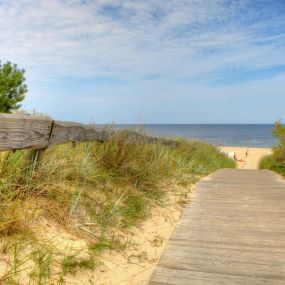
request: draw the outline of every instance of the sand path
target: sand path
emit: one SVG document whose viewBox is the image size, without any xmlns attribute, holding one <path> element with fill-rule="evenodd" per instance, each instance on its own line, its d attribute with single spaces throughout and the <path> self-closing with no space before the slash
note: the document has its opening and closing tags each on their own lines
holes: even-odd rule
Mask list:
<svg viewBox="0 0 285 285">
<path fill-rule="evenodd" d="M 237 168 L 244 169 L 256 169 L 258 168 L 258 164 L 260 160 L 262 157 L 271 153 L 271 149 L 269 148 L 260 148 L 240 147 L 232 147 L 228 146 L 230 147 L 220 147 L 220 149 L 226 152 L 230 152 L 234 151 L 236 153 L 238 161 L 237 162 Z"/>
</svg>

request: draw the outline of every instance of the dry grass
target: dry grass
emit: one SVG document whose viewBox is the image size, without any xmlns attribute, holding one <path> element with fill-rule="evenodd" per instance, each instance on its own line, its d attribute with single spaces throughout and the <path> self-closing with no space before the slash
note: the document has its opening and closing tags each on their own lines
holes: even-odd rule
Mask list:
<svg viewBox="0 0 285 285">
<path fill-rule="evenodd" d="M 84 143 L 74 146 L 70 144 L 53 147 L 45 151 L 41 161 L 34 170 L 28 163 L 31 157 L 31 151 L 21 151 L 1 153 L 0 204 L 0 237 L 5 241 L 2 245 L 6 258 L 4 263 L 9 266 L 4 270 L 0 271 L 0 284 L 65 284 L 65 274 L 75 274 L 79 270 L 92 270 L 98 263 L 96 256 L 104 249 L 122 249 L 128 245 L 116 234 L 136 224 L 147 217 L 151 206 L 162 201 L 166 192 L 174 181 L 182 185 L 191 184 L 199 177 L 220 168 L 229 167 L 234 167 L 234 163 L 221 154 L 217 149 L 204 143 L 181 140 L 181 147 L 172 148 L 157 144 L 146 144 L 142 142 L 128 142 L 123 134 L 106 143 Z M 79 235 L 86 240 L 89 250 L 82 256 L 81 251 L 67 255 L 65 250 L 60 250 L 49 240 L 43 241 L 39 236 L 39 228 L 43 220 L 55 225 L 72 235 Z"/>
</svg>

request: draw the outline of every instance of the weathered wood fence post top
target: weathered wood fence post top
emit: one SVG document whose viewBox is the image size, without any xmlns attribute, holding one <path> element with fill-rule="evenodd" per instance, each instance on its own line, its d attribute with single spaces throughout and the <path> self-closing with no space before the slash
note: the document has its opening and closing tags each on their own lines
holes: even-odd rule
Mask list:
<svg viewBox="0 0 285 285">
<path fill-rule="evenodd" d="M 51 145 L 67 143 L 68 142 L 74 142 L 97 141 L 102 142 L 110 140 L 113 135 L 124 131 L 108 131 L 103 128 L 99 128 L 94 125 L 90 125 L 73 122 L 56 121 L 46 117 L 41 117 L 25 115 L 11 114 L 0 114 L 0 151 L 23 149 L 29 148 L 32 149 L 44 149 Z M 127 140 L 129 142 L 134 142 L 143 141 L 147 143 L 153 143 L 158 142 L 165 145 L 174 147 L 179 145 L 178 141 L 152 137 L 134 132 L 134 131 L 128 133 Z"/>
</svg>

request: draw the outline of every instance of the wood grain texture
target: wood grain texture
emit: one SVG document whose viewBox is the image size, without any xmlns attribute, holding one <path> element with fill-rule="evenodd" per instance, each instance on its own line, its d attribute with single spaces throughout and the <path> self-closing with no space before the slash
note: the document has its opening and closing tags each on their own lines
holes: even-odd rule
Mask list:
<svg viewBox="0 0 285 285">
<path fill-rule="evenodd" d="M 0 114 L 0 151 L 19 149 L 30 148 L 44 148 L 48 146 L 49 135 L 51 130 L 52 120 L 46 119 L 46 118 L 26 116 L 9 114 Z"/>
<path fill-rule="evenodd" d="M 81 124 L 76 122 L 72 122 L 54 121 L 50 119 L 41 117 L 26 116 L 10 114 L 0 114 L 0 151 L 22 149 L 28 148 L 41 149 L 51 145 L 67 143 L 68 142 L 75 142 L 73 143 L 92 141 L 105 142 L 114 138 L 114 136 L 120 135 L 125 141 L 125 143 L 137 143 L 141 142 L 148 143 L 159 143 L 171 147 L 176 147 L 180 145 L 179 142 L 162 138 L 158 138 L 145 135 L 129 130 L 108 130 L 90 125 Z"/>
<path fill-rule="evenodd" d="M 60 144 L 70 142 L 74 142 L 95 141 L 99 141 L 103 142 L 108 140 L 110 135 L 107 131 L 101 129 L 97 129 L 94 125 L 86 125 L 78 123 L 73 122 L 69 122 L 53 121 L 53 127 L 49 142 L 49 145 Z"/>
<path fill-rule="evenodd" d="M 182 285 L 186 284 L 203 285 L 225 284 L 229 285 L 276 284 L 285 284 L 285 185 L 284 180 L 272 172 L 265 170 L 221 170 L 212 175 L 201 180 L 196 186 L 192 201 L 187 205 L 162 257 L 150 281 L 149 285 Z"/>
</svg>

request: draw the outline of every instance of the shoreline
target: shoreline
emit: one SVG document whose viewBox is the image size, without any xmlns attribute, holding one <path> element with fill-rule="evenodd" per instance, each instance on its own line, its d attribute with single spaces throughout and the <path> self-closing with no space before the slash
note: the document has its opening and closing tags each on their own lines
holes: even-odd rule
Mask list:
<svg viewBox="0 0 285 285">
<path fill-rule="evenodd" d="M 221 148 L 219 147 L 224 148 L 222 147 L 229 148 L 241 148 L 256 149 L 269 149 L 271 150 L 274 146 L 274 145 L 270 147 L 268 146 L 247 146 L 231 145 L 219 145 L 216 147 Z"/>
</svg>

